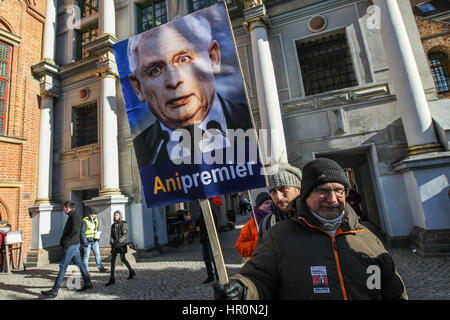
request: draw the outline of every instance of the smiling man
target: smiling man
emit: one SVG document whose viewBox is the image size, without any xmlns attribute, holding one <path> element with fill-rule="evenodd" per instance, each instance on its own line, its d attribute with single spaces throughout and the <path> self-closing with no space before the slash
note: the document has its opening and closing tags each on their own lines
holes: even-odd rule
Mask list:
<svg viewBox="0 0 450 320">
<path fill-rule="evenodd" d="M 137 96 L 141 102 L 146 102 L 150 111 L 156 116 L 157 121 L 142 132 L 134 140 L 137 158 L 139 166 L 163 162 L 172 158 L 172 151 L 179 142 L 179 139 L 171 139 L 173 131 L 180 128 L 187 128 L 192 135 L 192 127 L 196 126 L 204 131 L 213 128 L 225 133 L 227 129 L 241 129 L 246 130 L 252 126 L 247 104 L 234 104 L 223 97 L 216 92 L 216 76 L 220 75 L 221 59 L 221 53 L 219 43 L 212 39 L 211 25 L 202 15 L 195 16 L 191 15 L 138 35 L 130 40 L 128 46 L 128 55 L 131 74 L 129 76 L 132 85 Z"/>
<path fill-rule="evenodd" d="M 265 232 L 263 238 L 252 255 L 252 259 L 244 265 L 238 274 L 226 285 L 216 283 L 214 287 L 216 299 L 244 299 L 347 300 L 407 299 L 406 289 L 391 257 L 379 239 L 369 230 L 359 223 L 358 217 L 351 207 L 346 204 L 345 196 L 349 186 L 344 170 L 333 160 L 321 158 L 307 163 L 302 170 L 303 175 L 302 179 L 301 194 L 289 205 L 290 217 L 278 223 Z M 371 281 L 375 278 L 379 279 L 374 286 Z"/>
</svg>

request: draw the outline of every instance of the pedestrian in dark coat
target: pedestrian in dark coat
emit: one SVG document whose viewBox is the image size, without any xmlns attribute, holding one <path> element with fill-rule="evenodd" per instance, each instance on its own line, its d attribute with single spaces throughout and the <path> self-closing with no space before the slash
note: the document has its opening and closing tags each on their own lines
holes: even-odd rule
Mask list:
<svg viewBox="0 0 450 320">
<path fill-rule="evenodd" d="M 60 242 L 60 244 L 64 250 L 64 257 L 62 262 L 59 266 L 59 272 L 52 289 L 45 291 L 41 291 L 42 294 L 48 297 L 53 298 L 57 296 L 66 272 L 68 266 L 72 260 L 73 260 L 80 269 L 84 282 L 84 286 L 77 291 L 84 291 L 93 287 L 87 270 L 82 260 L 80 250 L 81 217 L 75 210 L 75 204 L 71 201 L 66 201 L 63 206 L 63 212 L 69 216 L 64 227 Z"/>
<path fill-rule="evenodd" d="M 111 234 L 110 238 L 111 250 L 111 276 L 109 282 L 105 285 L 107 286 L 111 285 L 115 283 L 115 275 L 114 277 L 115 269 L 115 262 L 118 253 L 121 260 L 125 265 L 128 269 L 129 273 L 128 279 L 132 279 L 136 274 L 129 263 L 126 259 L 125 255 L 127 252 L 127 243 L 126 241 L 128 233 L 128 225 L 126 221 L 122 219 L 122 214 L 120 210 L 117 210 L 114 214 L 114 222 L 111 227 Z"/>
<path fill-rule="evenodd" d="M 195 224 L 195 230 L 200 233 L 200 242 L 202 245 L 202 254 L 203 260 L 205 264 L 208 278 L 202 283 L 208 283 L 214 281 L 214 275 L 218 279 L 217 269 L 216 266 L 208 234 L 205 221 L 203 215 L 202 211 Z M 211 208 L 216 229 L 218 224 L 217 215 L 214 207 Z"/>
<path fill-rule="evenodd" d="M 245 264 L 237 275 L 226 285 L 216 283 L 214 287 L 216 298 L 223 299 L 294 299 L 298 300 L 325 299 L 407 299 L 406 289 L 402 280 L 395 268 L 393 260 L 380 241 L 372 232 L 359 223 L 358 217 L 351 207 L 345 201 L 345 194 L 349 185 L 343 169 L 336 162 L 322 157 L 309 163 L 303 169 L 302 192 L 289 207 L 289 218 L 276 224 L 265 233 L 250 261 Z"/>
</svg>

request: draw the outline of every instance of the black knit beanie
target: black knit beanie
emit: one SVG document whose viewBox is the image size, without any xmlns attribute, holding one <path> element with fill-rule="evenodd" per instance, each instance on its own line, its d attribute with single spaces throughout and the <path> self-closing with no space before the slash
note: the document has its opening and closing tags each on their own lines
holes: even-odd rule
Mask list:
<svg viewBox="0 0 450 320">
<path fill-rule="evenodd" d="M 308 163 L 304 166 L 302 170 L 303 176 L 302 180 L 301 195 L 302 199 L 306 200 L 306 199 L 313 190 L 316 187 L 322 184 L 333 182 L 339 183 L 345 186 L 345 188 L 350 188 L 347 178 L 343 169 L 339 164 L 334 161 L 330 159 L 324 158 L 319 158 Z"/>
<path fill-rule="evenodd" d="M 255 201 L 255 208 L 258 208 L 261 204 L 267 200 L 271 200 L 270 194 L 266 192 L 262 192 L 258 194 Z"/>
</svg>

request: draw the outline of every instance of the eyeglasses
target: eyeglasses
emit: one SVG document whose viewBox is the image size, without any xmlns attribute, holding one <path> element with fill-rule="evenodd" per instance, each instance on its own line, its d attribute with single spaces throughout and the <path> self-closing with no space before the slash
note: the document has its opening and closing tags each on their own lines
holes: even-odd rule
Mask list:
<svg viewBox="0 0 450 320">
<path fill-rule="evenodd" d="M 347 191 L 347 189 L 345 188 L 339 188 L 335 189 L 327 188 L 315 188 L 314 190 L 316 191 L 319 197 L 324 198 L 328 198 L 332 191 L 333 191 L 335 195 L 337 198 L 341 198 L 344 197 Z"/>
</svg>

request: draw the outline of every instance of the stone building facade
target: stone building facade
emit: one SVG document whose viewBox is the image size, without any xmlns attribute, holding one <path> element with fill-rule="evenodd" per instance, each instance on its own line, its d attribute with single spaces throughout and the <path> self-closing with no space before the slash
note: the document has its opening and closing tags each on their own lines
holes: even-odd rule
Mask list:
<svg viewBox="0 0 450 320">
<path fill-rule="evenodd" d="M 409 0 L 348 0 L 256 1 L 226 0 L 253 115 L 258 127 L 268 129 L 277 143 L 269 146 L 280 158 L 300 167 L 316 157 L 330 157 L 346 168 L 353 186 L 362 197 L 361 207 L 366 221 L 393 244 L 413 243 L 421 254 L 438 254 L 450 251 L 450 219 L 448 215 L 448 195 L 450 167 L 448 112 L 449 104 L 437 90 L 424 48 L 427 39 L 420 36 L 412 6 Z M 53 120 L 53 127 L 41 126 L 41 137 L 46 134 L 51 138 L 41 143 L 37 197 L 49 200 L 33 205 L 33 233 L 32 250 L 48 250 L 57 246 L 64 219 L 60 218 L 61 204 L 66 199 L 75 200 L 79 211 L 88 206 L 99 209 L 101 223 L 107 235 L 114 210 L 123 210 L 130 225 L 130 239 L 140 248 L 151 249 L 168 242 L 165 214 L 176 208 L 146 208 L 121 89 L 111 45 L 153 26 L 161 24 L 216 2 L 191 0 L 163 1 L 132 0 L 90 1 L 60 0 L 47 3 L 49 27 L 45 32 L 43 62 L 33 67 L 35 76 L 41 80 L 41 114 Z M 193 212 L 199 212 L 193 203 L 184 205 Z M 108 239 L 103 239 L 101 245 L 107 246 Z M 437 23 L 445 30 L 444 21 Z"/>
</svg>

